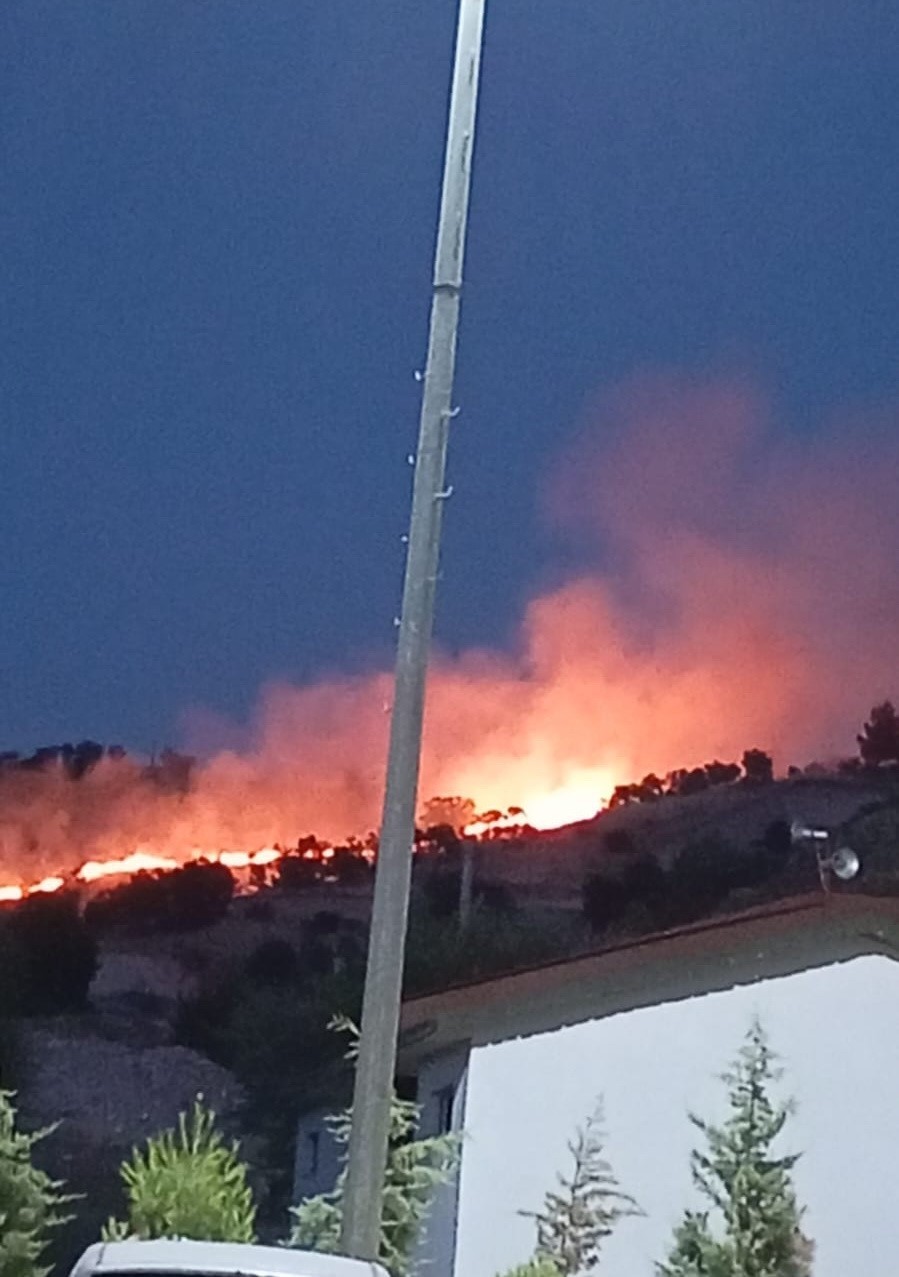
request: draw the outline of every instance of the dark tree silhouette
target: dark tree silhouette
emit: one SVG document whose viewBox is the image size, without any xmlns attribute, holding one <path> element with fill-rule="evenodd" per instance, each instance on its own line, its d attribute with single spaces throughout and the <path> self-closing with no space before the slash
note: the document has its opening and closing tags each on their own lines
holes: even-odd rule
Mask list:
<svg viewBox="0 0 899 1277">
<path fill-rule="evenodd" d="M 762 844 L 774 864 L 780 867 L 785 863 L 791 854 L 793 847 L 791 829 L 789 824 L 786 820 L 780 819 L 772 822 L 766 827 L 762 839 Z"/>
<path fill-rule="evenodd" d="M 343 846 L 335 849 L 334 855 L 328 866 L 328 872 L 334 875 L 341 886 L 352 886 L 361 884 L 369 881 L 372 875 L 372 867 L 362 854 L 360 849 L 355 846 Z"/>
<path fill-rule="evenodd" d="M 512 891 L 508 885 L 502 881 L 490 879 L 475 884 L 474 899 L 477 906 L 497 915 L 508 917 L 514 914 L 516 910 L 516 902 Z"/>
<path fill-rule="evenodd" d="M 28 897 L 17 906 L 10 918 L 10 938 L 17 953 L 22 978 L 21 1005 L 26 1013 L 53 1014 L 82 1009 L 86 1005 L 89 988 L 97 969 L 97 945 L 82 917 L 77 896 L 66 892 L 51 895 L 37 894 Z"/>
<path fill-rule="evenodd" d="M 728 785 L 737 781 L 741 774 L 741 769 L 738 763 L 723 763 L 716 760 L 705 765 L 704 769 L 710 786 Z"/>
<path fill-rule="evenodd" d="M 29 756 L 20 760 L 18 765 L 21 769 L 41 771 L 57 764 L 62 756 L 62 746 L 45 746 L 38 748 Z"/>
<path fill-rule="evenodd" d="M 582 887 L 582 911 L 585 919 L 594 931 L 602 931 L 610 925 L 621 920 L 630 907 L 638 904 L 644 906 L 654 917 L 665 892 L 665 874 L 655 857 L 648 855 L 639 855 L 619 873 L 592 872 L 586 875 Z"/>
<path fill-rule="evenodd" d="M 456 855 L 460 849 L 460 840 L 459 835 L 454 827 L 448 824 L 440 824 L 428 827 L 422 831 L 422 840 L 428 849 L 449 855 Z"/>
<path fill-rule="evenodd" d="M 678 854 L 668 878 L 665 896 L 666 921 L 674 925 L 685 923 L 707 915 L 719 904 L 730 890 L 739 883 L 740 867 L 736 851 L 717 834 L 709 834 L 685 846 Z"/>
<path fill-rule="evenodd" d="M 609 801 L 609 806 L 610 810 L 614 810 L 632 803 L 638 801 L 638 786 L 634 784 L 619 784 L 614 789 Z"/>
<path fill-rule="evenodd" d="M 680 796 L 691 796 L 706 791 L 709 787 L 709 780 L 705 768 L 698 767 L 678 773 L 678 782 L 676 793 Z"/>
<path fill-rule="evenodd" d="M 300 974 L 305 978 L 334 974 L 341 963 L 344 946 L 344 931 L 340 914 L 332 909 L 319 909 L 318 913 L 304 926 L 300 947 Z"/>
<path fill-rule="evenodd" d="M 103 757 L 104 753 L 103 746 L 91 740 L 80 741 L 76 746 L 63 746 L 63 752 L 64 762 L 69 775 L 74 780 L 79 780 L 95 767 Z"/>
<path fill-rule="evenodd" d="M 861 758 L 864 764 L 872 767 L 890 763 L 899 763 L 899 717 L 893 704 L 889 700 L 873 707 L 869 721 L 864 724 L 862 733 L 857 737 Z"/>
<path fill-rule="evenodd" d="M 662 797 L 665 791 L 663 782 L 653 774 L 649 774 L 640 782 L 618 785 L 614 789 L 609 802 L 609 808 L 614 809 L 636 803 L 643 803 L 655 801 Z"/>
<path fill-rule="evenodd" d="M 654 773 L 649 773 L 640 783 L 641 801 L 651 801 L 662 797 L 664 793 L 664 781 Z"/>
<path fill-rule="evenodd" d="M 277 864 L 277 871 L 274 881 L 283 890 L 291 893 L 299 892 L 310 888 L 320 881 L 322 868 L 319 860 L 309 859 L 302 854 L 291 852 L 281 857 Z"/>
<path fill-rule="evenodd" d="M 93 933 L 101 934 L 111 927 L 122 927 L 127 930 L 137 932 L 151 929 L 157 925 L 162 911 L 161 901 L 165 890 L 162 882 L 169 876 L 165 873 L 141 871 L 124 882 L 101 892 L 88 902 L 84 912 L 85 921 Z"/>
<path fill-rule="evenodd" d="M 429 913 L 435 920 L 445 920 L 455 915 L 459 907 L 461 887 L 461 870 L 456 860 L 448 861 L 438 859 L 427 863 L 422 874 L 422 894 Z"/>
<path fill-rule="evenodd" d="M 277 937 L 271 937 L 261 942 L 252 952 L 245 965 L 245 974 L 253 984 L 265 987 L 284 987 L 296 982 L 299 971 L 299 963 L 296 950 L 287 940 Z"/>
<path fill-rule="evenodd" d="M 217 862 L 193 861 L 170 874 L 169 911 L 172 926 L 176 929 L 191 929 L 212 925 L 224 916 L 233 898 L 237 882 L 229 867 Z"/>
<path fill-rule="evenodd" d="M 743 752 L 742 765 L 746 781 L 753 784 L 767 784 L 773 782 L 773 761 L 770 755 L 760 749 L 754 748 Z"/>
<path fill-rule="evenodd" d="M 190 790 L 192 774 L 196 761 L 193 757 L 179 753 L 166 747 L 161 753 L 157 762 L 153 764 L 149 770 L 152 780 L 165 792 L 186 794 Z"/>
<path fill-rule="evenodd" d="M 594 872 L 585 877 L 582 887 L 582 910 L 584 918 L 593 930 L 599 932 L 604 930 L 623 916 L 631 901 L 631 895 L 625 882 L 620 877 Z"/>
<path fill-rule="evenodd" d="M 112 925 L 136 932 L 159 931 L 186 931 L 212 925 L 224 916 L 234 895 L 236 881 L 230 869 L 220 863 L 195 861 L 173 871 L 136 874 L 126 882 L 100 895 L 88 905 L 84 915 L 91 930 L 101 932 Z"/>
<path fill-rule="evenodd" d="M 448 825 L 459 833 L 476 819 L 476 808 L 472 799 L 458 796 L 434 797 L 425 802 L 418 820 L 419 826 L 424 829 L 440 825 Z"/>
<path fill-rule="evenodd" d="M 632 834 L 626 829 L 618 828 L 609 831 L 602 840 L 602 850 L 613 856 L 630 855 L 635 853 L 637 849 Z"/>
</svg>

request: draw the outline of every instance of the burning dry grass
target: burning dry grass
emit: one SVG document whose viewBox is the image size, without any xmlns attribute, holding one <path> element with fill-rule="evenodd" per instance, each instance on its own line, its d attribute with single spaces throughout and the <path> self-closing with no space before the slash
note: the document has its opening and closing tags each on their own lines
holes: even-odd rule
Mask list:
<svg viewBox="0 0 899 1277">
<path fill-rule="evenodd" d="M 533 826 L 547 828 L 591 817 L 619 782 L 741 754 L 750 745 L 772 751 L 782 763 L 845 754 L 865 707 L 894 690 L 899 601 L 894 565 L 899 551 L 899 432 L 890 414 L 832 423 L 811 441 L 789 436 L 747 384 L 656 379 L 622 387 L 597 405 L 581 440 L 558 467 L 545 504 L 554 526 L 578 544 L 584 570 L 527 605 L 513 651 L 436 655 L 430 686 L 422 793 L 470 794 L 479 810 L 518 805 Z M 265 688 L 243 752 L 222 751 L 195 769 L 188 792 L 172 795 L 146 783 L 133 760 L 105 759 L 76 784 L 54 769 L 4 779 L 0 820 L 0 881 L 8 897 L 23 885 L 51 884 L 86 863 L 180 863 L 198 855 L 268 856 L 309 829 L 332 842 L 378 825 L 391 680 L 386 672 L 297 688 L 275 685 Z"/>
</svg>

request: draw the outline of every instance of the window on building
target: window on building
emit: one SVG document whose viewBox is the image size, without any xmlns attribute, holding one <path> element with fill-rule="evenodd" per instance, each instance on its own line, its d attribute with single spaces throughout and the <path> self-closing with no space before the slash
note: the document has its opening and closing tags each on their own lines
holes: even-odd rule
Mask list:
<svg viewBox="0 0 899 1277">
<path fill-rule="evenodd" d="M 307 1133 L 305 1144 L 305 1156 L 303 1172 L 308 1177 L 313 1177 L 317 1175 L 319 1170 L 320 1148 L 321 1133 L 317 1131 Z"/>
<path fill-rule="evenodd" d="M 396 1093 L 399 1099 L 413 1102 L 417 1102 L 418 1092 L 418 1081 L 416 1076 L 412 1075 L 401 1075 L 396 1078 L 395 1087 Z"/>
<path fill-rule="evenodd" d="M 440 1134 L 450 1133 L 453 1129 L 453 1115 L 455 1096 L 455 1088 L 451 1084 L 435 1092 L 435 1098 L 437 1105 L 437 1129 Z"/>
</svg>

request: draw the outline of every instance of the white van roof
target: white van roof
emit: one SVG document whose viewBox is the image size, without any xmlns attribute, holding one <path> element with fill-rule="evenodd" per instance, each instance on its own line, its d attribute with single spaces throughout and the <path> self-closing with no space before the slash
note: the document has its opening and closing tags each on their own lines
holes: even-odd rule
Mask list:
<svg viewBox="0 0 899 1277">
<path fill-rule="evenodd" d="M 73 1268 L 70 1277 L 111 1277 L 115 1274 L 197 1274 L 203 1277 L 388 1277 L 381 1265 L 335 1255 L 271 1246 L 188 1240 L 134 1241 L 97 1243 L 87 1249 Z"/>
</svg>

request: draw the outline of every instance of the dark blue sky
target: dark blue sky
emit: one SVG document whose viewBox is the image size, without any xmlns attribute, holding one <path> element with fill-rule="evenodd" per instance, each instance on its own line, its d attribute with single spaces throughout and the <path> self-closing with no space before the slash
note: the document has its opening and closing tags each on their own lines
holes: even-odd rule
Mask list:
<svg viewBox="0 0 899 1277">
<path fill-rule="evenodd" d="M 0 254 L 4 276 L 0 306 L 2 609 L 0 613 L 0 745 L 25 745 L 87 735 L 145 746 L 176 737 L 179 713 L 194 704 L 245 717 L 261 682 L 389 661 L 399 589 L 419 389 L 412 375 L 425 350 L 429 279 L 455 0 L 213 0 L 6 0 L 0 15 Z M 455 434 L 438 633 L 446 646 L 506 642 L 528 592 L 559 565 L 537 511 L 540 482 L 598 390 L 644 369 L 747 367 L 776 393 L 785 429 L 809 430 L 838 403 L 887 397 L 895 390 L 899 299 L 899 26 L 892 3 L 765 0 L 490 0 L 457 399 L 464 410 Z"/>
</svg>

